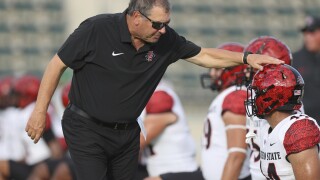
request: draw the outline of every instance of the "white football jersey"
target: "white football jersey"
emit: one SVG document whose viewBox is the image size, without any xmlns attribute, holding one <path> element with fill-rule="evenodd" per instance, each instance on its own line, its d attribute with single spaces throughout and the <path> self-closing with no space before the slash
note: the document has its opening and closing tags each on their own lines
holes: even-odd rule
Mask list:
<svg viewBox="0 0 320 180">
<path fill-rule="evenodd" d="M 28 165 L 32 165 L 46 159 L 50 157 L 50 151 L 47 145 L 41 138 L 36 145 L 30 138 L 25 131 L 25 127 L 33 109 L 35 103 L 33 103 L 21 110 L 21 109 L 10 107 L 4 110 L 1 116 L 0 121 L 1 125 L 0 126 L 1 135 L 0 140 L 0 159 L 4 160 L 25 161 Z"/>
<path fill-rule="evenodd" d="M 163 91 L 172 97 L 173 101 L 172 112 L 176 114 L 178 118 L 175 123 L 166 127 L 162 133 L 158 137 L 154 139 L 146 149 L 146 157 L 145 159 L 147 167 L 148 172 L 150 176 L 157 176 L 161 174 L 173 172 L 189 172 L 196 171 L 198 167 L 195 157 L 195 144 L 189 129 L 185 116 L 183 108 L 180 101 L 178 97 L 171 87 L 165 82 L 161 81 L 157 88 L 155 92 Z"/>
<path fill-rule="evenodd" d="M 259 119 L 258 117 L 254 116 L 253 117 L 253 126 L 251 127 L 255 134 L 256 134 L 255 138 L 251 138 L 249 144 L 248 144 L 250 148 L 251 152 L 250 153 L 250 160 L 249 158 L 250 170 L 251 176 L 253 180 L 265 180 L 266 178 L 262 173 L 260 167 L 260 153 L 261 141 L 260 143 L 261 137 L 261 128 L 265 126 L 268 126 L 268 122 L 264 119 Z M 246 114 L 247 118 L 247 125 L 248 131 L 250 128 L 250 119 Z M 304 110 L 303 105 L 298 112 L 297 110 L 297 113 L 304 113 Z M 251 107 L 247 110 L 251 111 Z"/>
<path fill-rule="evenodd" d="M 294 180 L 295 179 L 293 170 L 291 164 L 287 161 L 287 156 L 293 153 L 297 153 L 318 145 L 320 140 L 319 137 L 320 136 L 319 127 L 314 119 L 307 116 L 307 115 L 301 113 L 289 116 L 283 120 L 272 130 L 268 124 L 264 125 L 261 129 L 261 138 L 260 161 L 261 171 L 265 178 L 272 179 Z"/>
<path fill-rule="evenodd" d="M 35 145 L 34 143 L 27 134 L 24 129 L 30 117 L 35 105 L 35 103 L 31 103 L 23 109 L 21 110 L 20 117 L 20 124 L 22 125 L 22 129 L 21 134 L 24 140 L 26 151 L 26 155 L 25 153 L 26 159 L 26 163 L 30 165 L 32 165 L 42 161 L 49 158 L 51 154 L 50 150 L 48 146 L 44 140 L 41 138 Z M 49 108 L 50 110 L 50 105 Z"/>
<path fill-rule="evenodd" d="M 63 138 L 64 136 L 63 134 L 61 122 L 64 110 L 65 110 L 65 107 L 63 105 L 61 96 L 62 92 L 62 88 L 60 87 L 58 87 L 55 92 L 52 98 L 51 102 L 52 106 L 48 109 L 48 112 L 51 116 L 52 129 L 54 134 L 57 138 Z"/>
<path fill-rule="evenodd" d="M 224 110 L 231 110 L 224 106 L 225 102 L 230 106 L 234 106 L 233 109 L 242 109 L 243 112 L 239 113 L 245 115 L 244 108 L 244 98 L 240 99 L 237 93 L 241 93 L 246 95 L 246 91 L 242 90 L 237 90 L 237 86 L 231 86 L 220 93 L 213 101 L 210 106 L 206 121 L 205 121 L 203 138 L 202 139 L 202 161 L 201 165 L 204 178 L 208 180 L 220 180 L 222 175 L 225 163 L 228 157 L 227 140 L 225 126 L 224 122 L 222 118 L 222 114 Z M 247 151 L 247 157 L 244 163 L 240 174 L 238 179 L 244 178 L 250 175 L 248 157 L 249 159 L 249 151 Z"/>
<path fill-rule="evenodd" d="M 20 121 L 19 116 L 21 111 L 17 108 L 11 107 L 9 107 L 1 111 L 0 120 L 0 160 L 9 160 L 20 161 L 25 159 L 25 154 L 26 154 L 24 145 L 24 141 L 22 137 L 22 132 L 26 133 L 22 127 L 23 125 L 20 124 L 24 123 Z"/>
</svg>

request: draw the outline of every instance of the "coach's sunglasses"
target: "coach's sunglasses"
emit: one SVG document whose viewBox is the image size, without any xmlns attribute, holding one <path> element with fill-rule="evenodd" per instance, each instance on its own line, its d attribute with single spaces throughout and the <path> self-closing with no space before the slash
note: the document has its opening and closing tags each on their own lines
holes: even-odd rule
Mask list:
<svg viewBox="0 0 320 180">
<path fill-rule="evenodd" d="M 166 22 L 162 23 L 164 22 L 160 22 L 154 21 L 149 18 L 145 15 L 139 11 L 138 12 L 152 23 L 152 27 L 157 30 L 159 30 L 163 28 L 164 27 L 169 24 L 170 21 Z"/>
</svg>

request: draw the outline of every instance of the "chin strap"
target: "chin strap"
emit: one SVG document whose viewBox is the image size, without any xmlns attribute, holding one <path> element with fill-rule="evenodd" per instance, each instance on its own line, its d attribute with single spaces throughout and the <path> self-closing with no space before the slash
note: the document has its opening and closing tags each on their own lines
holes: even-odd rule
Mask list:
<svg viewBox="0 0 320 180">
<path fill-rule="evenodd" d="M 249 121 L 249 130 L 247 134 L 246 135 L 246 143 L 248 144 L 250 143 L 252 138 L 254 138 L 252 139 L 256 138 L 256 134 L 254 132 L 254 123 L 253 116 L 252 116 L 248 118 L 247 117 L 247 121 Z"/>
</svg>

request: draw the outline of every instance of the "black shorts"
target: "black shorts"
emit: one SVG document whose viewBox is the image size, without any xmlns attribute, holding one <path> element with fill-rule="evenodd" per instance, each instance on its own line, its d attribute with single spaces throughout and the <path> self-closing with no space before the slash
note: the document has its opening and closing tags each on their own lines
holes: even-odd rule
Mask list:
<svg viewBox="0 0 320 180">
<path fill-rule="evenodd" d="M 10 160 L 9 163 L 9 170 L 10 172 L 8 180 L 9 179 L 20 180 L 24 180 L 30 175 L 32 170 L 34 166 L 35 165 L 27 165 L 27 164 L 14 161 Z"/>
<path fill-rule="evenodd" d="M 204 178 L 202 174 L 202 172 L 199 168 L 198 170 L 191 172 L 184 172 L 172 173 L 162 174 L 159 176 L 163 179 L 161 180 L 181 180 L 179 179 L 184 180 L 204 180 Z"/>
<path fill-rule="evenodd" d="M 251 175 L 248 176 L 244 178 L 238 180 L 251 180 L 251 178 L 252 180 Z"/>
<path fill-rule="evenodd" d="M 129 180 L 134 178 L 137 169 L 140 144 L 140 129 L 138 123 L 133 127 L 125 130 L 113 129 L 109 127 L 102 126 L 93 121 L 82 116 L 67 108 L 64 113 L 62 121 L 62 126 L 64 134 L 76 172 L 78 180 L 93 180 L 91 179 L 99 180 L 108 178 L 108 180 Z"/>
<path fill-rule="evenodd" d="M 44 162 L 46 165 L 48 169 L 50 176 L 50 178 L 53 174 L 53 173 L 56 169 L 59 164 L 60 163 L 64 160 L 62 159 L 49 159 Z"/>
</svg>

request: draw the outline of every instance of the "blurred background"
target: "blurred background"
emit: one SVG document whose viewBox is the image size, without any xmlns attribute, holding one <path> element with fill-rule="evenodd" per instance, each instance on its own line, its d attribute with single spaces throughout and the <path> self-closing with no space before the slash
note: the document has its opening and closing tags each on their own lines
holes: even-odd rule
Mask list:
<svg viewBox="0 0 320 180">
<path fill-rule="evenodd" d="M 320 15 L 320 0 L 314 0 L 171 0 L 172 5 L 171 26 L 181 35 L 203 47 L 215 47 L 221 43 L 233 41 L 247 44 L 252 38 L 263 35 L 271 35 L 277 37 L 288 45 L 293 52 L 303 46 L 302 35 L 298 30 L 303 26 L 306 15 Z M 11 75 L 18 76 L 26 73 L 41 76 L 47 64 L 68 36 L 83 20 L 96 14 L 122 12 L 128 5 L 129 0 L 83 0 L 79 1 L 65 0 L 0 0 L 0 76 Z M 199 75 L 207 70 L 181 60 L 171 66 L 165 75 L 173 84 L 184 105 L 194 138 L 199 143 L 196 147 L 200 148 L 200 137 L 204 120 L 210 103 L 215 95 L 209 90 L 205 90 L 201 88 Z M 61 80 L 61 85 L 70 80 L 72 73 L 69 69 L 64 74 Z"/>
</svg>

